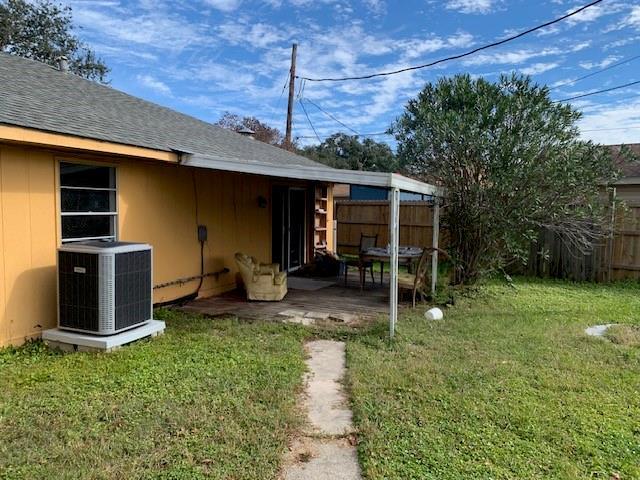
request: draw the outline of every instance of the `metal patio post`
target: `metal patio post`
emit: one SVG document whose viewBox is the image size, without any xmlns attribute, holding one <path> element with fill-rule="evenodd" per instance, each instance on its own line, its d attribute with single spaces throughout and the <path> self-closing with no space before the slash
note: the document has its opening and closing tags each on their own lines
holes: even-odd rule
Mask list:
<svg viewBox="0 0 640 480">
<path fill-rule="evenodd" d="M 400 192 L 398 188 L 390 188 L 390 195 L 389 234 L 390 242 L 390 295 L 389 318 L 389 327 L 390 339 L 394 338 L 398 312 L 398 254 L 399 232 L 399 222 Z"/>
</svg>

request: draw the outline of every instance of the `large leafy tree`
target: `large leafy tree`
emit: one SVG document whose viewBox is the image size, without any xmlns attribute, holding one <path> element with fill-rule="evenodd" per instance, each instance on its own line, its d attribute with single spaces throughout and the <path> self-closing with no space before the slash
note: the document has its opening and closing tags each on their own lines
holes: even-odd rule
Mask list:
<svg viewBox="0 0 640 480">
<path fill-rule="evenodd" d="M 284 136 L 277 128 L 271 127 L 252 116 L 246 116 L 242 117 L 238 115 L 229 112 L 225 112 L 219 120 L 214 124 L 221 127 L 235 131 L 239 131 L 243 129 L 249 129 L 254 132 L 253 137 L 257 140 L 279 147 L 284 148 Z"/>
<path fill-rule="evenodd" d="M 47 0 L 41 0 L 32 2 L 23 0 L 0 0 L 0 51 L 40 61 L 56 67 L 59 58 L 63 56 L 67 57 L 71 71 L 83 77 L 105 83 L 109 69 L 102 60 L 97 57 L 94 51 L 88 48 L 73 32 L 73 25 L 72 12 L 70 7 L 57 4 Z"/>
<path fill-rule="evenodd" d="M 302 149 L 301 153 L 319 162 L 335 168 L 372 171 L 394 172 L 397 168 L 397 163 L 395 155 L 389 146 L 375 141 L 369 138 L 362 140 L 357 136 L 353 136 L 340 133 L 335 133 L 318 145 L 309 146 Z"/>
<path fill-rule="evenodd" d="M 459 284 L 472 284 L 484 273 L 501 268 L 514 259 L 524 259 L 542 227 L 556 232 L 577 249 L 588 246 L 598 234 L 602 210 L 598 187 L 616 175 L 608 150 L 580 139 L 576 123 L 582 114 L 566 104 L 554 103 L 549 97 L 549 89 L 534 84 L 528 76 L 503 76 L 495 83 L 465 75 L 442 79 L 435 84 L 427 84 L 417 97 L 409 101 L 405 111 L 392 127 L 398 141 L 398 153 L 408 173 L 439 184 L 446 188 L 446 205 L 443 222 L 448 230 L 450 252 L 455 265 L 454 281 Z"/>
</svg>

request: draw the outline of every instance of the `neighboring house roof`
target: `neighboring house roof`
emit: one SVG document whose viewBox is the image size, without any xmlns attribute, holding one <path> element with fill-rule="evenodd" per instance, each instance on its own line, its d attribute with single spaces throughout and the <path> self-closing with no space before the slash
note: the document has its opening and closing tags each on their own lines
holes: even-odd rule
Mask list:
<svg viewBox="0 0 640 480">
<path fill-rule="evenodd" d="M 622 177 L 640 177 L 640 144 L 636 143 L 635 144 L 617 145 L 608 145 L 611 151 L 616 166 L 620 169 Z M 632 155 L 635 155 L 639 161 L 635 161 L 622 154 L 624 148 Z"/>
<path fill-rule="evenodd" d="M 137 98 L 114 89 L 59 70 L 42 63 L 0 52 L 0 125 L 4 124 L 163 151 L 176 151 L 186 153 L 182 161 L 184 165 L 212 169 L 295 179 L 377 186 L 433 195 L 442 195 L 440 188 L 396 174 L 377 172 L 367 172 L 335 169 L 288 151 L 281 149 L 153 103 Z"/>
<path fill-rule="evenodd" d="M 614 162 L 616 166 L 621 172 L 621 176 L 615 183 L 619 185 L 623 185 L 640 184 L 640 144 L 637 143 L 633 144 L 627 144 L 609 145 L 607 146 L 611 151 Z M 626 149 L 627 154 L 623 154 Z"/>
<path fill-rule="evenodd" d="M 218 156 L 233 161 L 251 161 L 282 166 L 322 166 L 310 159 L 244 136 L 159 105 L 129 95 L 107 86 L 64 72 L 42 63 L 0 52 L 0 124 L 5 124 L 166 151 L 177 151 Z"/>
</svg>

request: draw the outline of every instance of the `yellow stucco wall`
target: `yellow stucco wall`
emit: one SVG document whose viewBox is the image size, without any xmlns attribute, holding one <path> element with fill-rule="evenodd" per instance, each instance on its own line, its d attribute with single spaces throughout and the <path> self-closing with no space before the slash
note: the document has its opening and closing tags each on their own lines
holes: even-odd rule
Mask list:
<svg viewBox="0 0 640 480">
<path fill-rule="evenodd" d="M 101 159 L 117 167 L 119 230 L 119 240 L 147 242 L 154 246 L 154 284 L 199 274 L 200 262 L 196 223 L 207 225 L 209 239 L 205 247 L 205 271 L 216 271 L 228 266 L 232 272 L 205 281 L 200 295 L 207 296 L 234 288 L 236 283 L 234 253 L 239 250 L 249 253 L 264 261 L 271 261 L 271 179 L 263 177 L 193 169 L 166 163 L 114 158 Z M 56 324 L 56 249 L 59 243 L 57 164 L 60 159 L 96 161 L 100 157 L 85 155 L 81 157 L 38 149 L 0 144 L 0 345 L 17 344 Z M 183 285 L 155 290 L 154 301 L 159 303 L 194 292 L 197 280 Z M 269 208 L 258 208 L 258 195 L 269 199 Z M 198 200 L 198 222 L 196 222 L 195 190 Z"/>
</svg>

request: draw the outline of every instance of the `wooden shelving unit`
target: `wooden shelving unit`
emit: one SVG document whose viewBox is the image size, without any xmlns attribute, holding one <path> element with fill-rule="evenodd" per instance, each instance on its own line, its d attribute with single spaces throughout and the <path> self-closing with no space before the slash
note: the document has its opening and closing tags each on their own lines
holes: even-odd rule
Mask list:
<svg viewBox="0 0 640 480">
<path fill-rule="evenodd" d="M 321 252 L 326 252 L 327 248 L 327 225 L 328 227 L 327 215 L 328 190 L 326 186 L 319 185 L 315 187 L 314 210 L 314 253 Z"/>
</svg>

